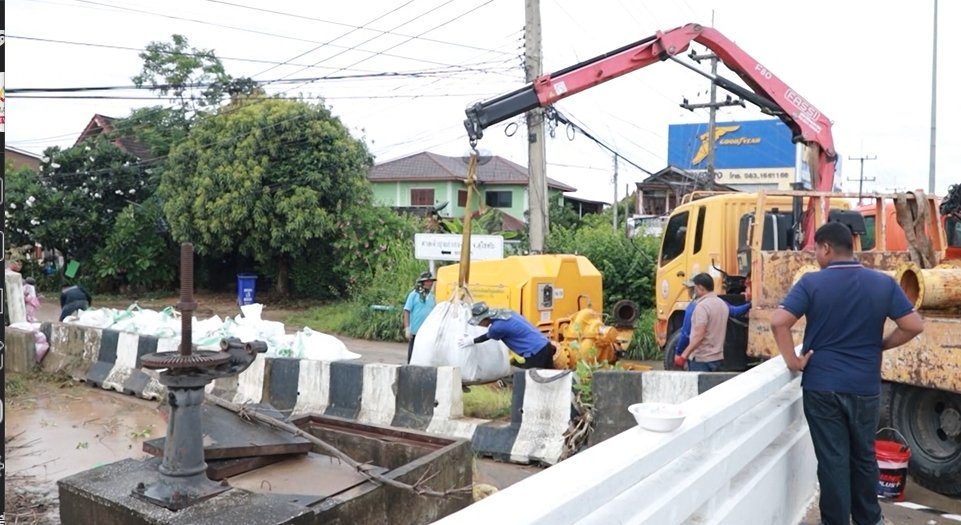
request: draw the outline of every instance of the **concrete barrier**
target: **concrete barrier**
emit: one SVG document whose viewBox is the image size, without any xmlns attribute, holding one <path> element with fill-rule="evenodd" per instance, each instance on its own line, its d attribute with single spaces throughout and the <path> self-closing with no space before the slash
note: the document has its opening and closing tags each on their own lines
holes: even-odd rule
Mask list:
<svg viewBox="0 0 961 525">
<path fill-rule="evenodd" d="M 567 371 L 523 371 L 514 374 L 511 421 L 504 423 L 463 417 L 463 395 L 459 369 L 451 367 L 425 367 L 347 362 L 331 362 L 259 356 L 241 375 L 214 380 L 206 391 L 236 403 L 268 403 L 285 415 L 319 414 L 344 418 L 367 424 L 389 425 L 471 440 L 476 454 L 513 462 L 553 464 L 560 460 L 564 451 L 564 436 L 570 425 L 573 400 L 572 375 Z M 64 371 L 76 379 L 109 389 L 150 399 L 162 399 L 166 392 L 155 371 L 141 368 L 141 356 L 153 352 L 176 351 L 180 339 L 155 337 L 57 322 L 43 325 L 52 349 L 42 363 L 46 371 Z"/>
<path fill-rule="evenodd" d="M 49 351 L 40 365 L 45 372 L 56 373 L 64 373 L 77 381 L 85 381 L 89 371 L 98 358 L 100 350 L 102 330 L 94 328 L 56 322 L 57 323 L 42 323 L 41 329 L 46 335 L 49 345 Z"/>
<path fill-rule="evenodd" d="M 489 497 L 436 523 L 444 525 L 483 523 L 540 524 L 606 524 L 611 523 L 665 525 L 685 523 L 737 524 L 750 523 L 798 523 L 816 493 L 816 463 L 801 406 L 800 379 L 786 369 L 778 356 L 711 389 L 710 395 L 700 395 L 679 404 L 688 416 L 680 427 L 672 433 L 655 433 L 636 426 Z"/>
<path fill-rule="evenodd" d="M 34 332 L 8 327 L 5 329 L 4 346 L 3 353 L 0 353 L 0 368 L 18 373 L 24 373 L 29 372 L 37 368 L 36 357 L 36 346 Z"/>
<path fill-rule="evenodd" d="M 21 274 L 16 272 L 5 271 L 5 285 L 3 291 L 3 298 L 6 303 L 6 313 L 10 324 L 21 323 L 26 321 L 26 309 L 23 288 L 23 279 Z"/>
<path fill-rule="evenodd" d="M 594 372 L 591 383 L 591 388 L 594 407 L 593 413 L 594 428 L 588 440 L 588 445 L 593 446 L 636 425 L 634 418 L 626 408 L 632 404 L 642 402 L 661 402 L 678 403 L 688 400 L 737 375 L 732 372 L 707 372 L 655 371 L 643 372 L 623 370 L 599 370 Z"/>
<path fill-rule="evenodd" d="M 569 370 L 529 370 L 515 373 L 513 379 L 513 394 L 511 420 L 508 424 L 487 423 L 477 426 L 472 438 L 472 445 L 476 454 L 504 461 L 523 463 L 538 462 L 551 465 L 559 461 L 564 451 L 564 435 L 570 425 L 573 400 L 573 376 Z"/>
</svg>

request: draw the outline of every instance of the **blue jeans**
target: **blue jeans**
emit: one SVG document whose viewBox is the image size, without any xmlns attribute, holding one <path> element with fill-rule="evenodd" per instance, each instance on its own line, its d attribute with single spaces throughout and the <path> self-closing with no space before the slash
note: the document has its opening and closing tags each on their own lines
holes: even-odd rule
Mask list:
<svg viewBox="0 0 961 525">
<path fill-rule="evenodd" d="M 688 371 L 709 372 L 716 372 L 720 370 L 723 363 L 723 360 L 710 361 L 706 362 L 689 360 L 688 363 Z"/>
<path fill-rule="evenodd" d="M 874 525 L 884 522 L 877 496 L 879 473 L 874 449 L 875 435 L 879 420 L 880 395 L 866 396 L 852 394 L 803 390 L 803 410 L 808 423 L 818 464 L 817 475 L 820 486 L 820 498 L 819 505 L 822 523 L 826 525 L 848 525 L 852 518 L 855 525 Z"/>
</svg>

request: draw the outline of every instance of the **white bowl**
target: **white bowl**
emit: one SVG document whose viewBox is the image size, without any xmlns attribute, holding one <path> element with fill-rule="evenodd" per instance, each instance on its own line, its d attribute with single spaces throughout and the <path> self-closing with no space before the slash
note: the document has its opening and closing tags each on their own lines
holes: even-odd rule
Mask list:
<svg viewBox="0 0 961 525">
<path fill-rule="evenodd" d="M 670 432 L 676 429 L 681 425 L 685 418 L 685 414 L 677 405 L 662 403 L 638 403 L 629 406 L 628 409 L 642 428 L 657 432 Z"/>
</svg>

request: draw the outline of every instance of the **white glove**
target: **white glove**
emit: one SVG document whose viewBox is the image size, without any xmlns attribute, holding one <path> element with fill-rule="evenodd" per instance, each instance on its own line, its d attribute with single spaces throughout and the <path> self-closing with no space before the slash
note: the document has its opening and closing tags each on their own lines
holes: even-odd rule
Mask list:
<svg viewBox="0 0 961 525">
<path fill-rule="evenodd" d="M 469 348 L 470 347 L 474 345 L 473 339 L 468 337 L 462 337 L 462 338 L 458 340 L 458 348 L 463 349 Z"/>
<path fill-rule="evenodd" d="M 412 337 L 412 333 L 410 327 L 405 327 L 405 336 L 407 340 L 410 340 Z"/>
</svg>

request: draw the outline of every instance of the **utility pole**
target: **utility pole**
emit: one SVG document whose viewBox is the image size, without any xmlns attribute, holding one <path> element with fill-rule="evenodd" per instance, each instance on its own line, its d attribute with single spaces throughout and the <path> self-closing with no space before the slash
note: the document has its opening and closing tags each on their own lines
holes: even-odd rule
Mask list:
<svg viewBox="0 0 961 525">
<path fill-rule="evenodd" d="M 614 153 L 614 165 L 613 180 L 614 190 L 613 213 L 613 230 L 616 232 L 618 228 L 618 210 L 619 206 L 618 199 L 618 154 Z M 627 219 L 626 214 L 625 216 L 625 222 Z"/>
<path fill-rule="evenodd" d="M 543 109 L 538 108 L 528 112 L 526 116 L 528 132 L 529 210 L 529 230 L 530 252 L 536 254 L 543 253 L 545 239 L 549 228 L 546 175 L 546 157 L 544 115 Z M 525 66 L 526 80 L 531 83 L 542 74 L 541 35 L 541 25 L 539 7 L 539 0 L 526 0 L 525 47 Z"/>
<path fill-rule="evenodd" d="M 724 102 L 717 102 L 717 89 L 716 82 L 712 79 L 710 93 L 710 102 L 706 104 L 690 104 L 686 98 L 680 106 L 691 111 L 701 108 L 709 108 L 709 123 L 707 137 L 707 177 L 706 188 L 713 191 L 716 181 L 715 164 L 716 138 L 716 112 L 718 108 L 737 105 L 745 107 L 743 100 L 733 100 L 729 94 Z M 692 49 L 689 57 L 699 63 L 704 59 L 709 59 L 711 63 L 711 79 L 717 78 L 717 69 L 718 57 L 711 52 L 700 56 Z M 713 10 L 711 24 L 714 24 Z"/>
<path fill-rule="evenodd" d="M 693 112 L 695 109 L 706 108 L 710 109 L 709 123 L 707 135 L 708 154 L 707 159 L 707 172 L 708 176 L 707 189 L 712 190 L 716 181 L 715 170 L 716 117 L 716 108 L 731 106 L 738 106 L 745 107 L 744 101 L 740 99 L 734 100 L 729 94 L 723 102 L 716 102 L 716 84 L 712 79 L 710 101 L 706 103 L 690 104 L 687 98 L 684 98 L 681 107 Z M 698 62 L 703 59 L 711 59 L 711 65 L 712 77 L 716 77 L 718 57 L 712 53 L 700 56 L 692 51 L 689 57 Z"/>
<path fill-rule="evenodd" d="M 859 205 L 862 197 L 863 187 L 863 183 L 866 179 L 869 183 L 877 180 L 873 177 L 865 179 L 864 174 L 864 162 L 870 160 L 875 160 L 878 158 L 875 156 L 862 156 L 860 157 L 848 157 L 849 160 L 856 160 L 860 161 L 860 175 L 858 179 L 859 183 L 858 199 Z M 852 181 L 856 179 L 849 179 L 847 180 Z"/>
<path fill-rule="evenodd" d="M 933 195 L 935 191 L 936 157 L 936 110 L 937 88 L 937 33 L 938 25 L 937 20 L 938 4 L 938 0 L 934 0 L 934 17 L 933 40 L 932 79 L 931 119 L 930 126 L 930 148 L 929 171 L 929 181 L 928 192 Z"/>
</svg>

